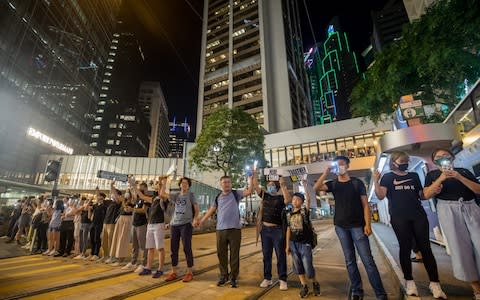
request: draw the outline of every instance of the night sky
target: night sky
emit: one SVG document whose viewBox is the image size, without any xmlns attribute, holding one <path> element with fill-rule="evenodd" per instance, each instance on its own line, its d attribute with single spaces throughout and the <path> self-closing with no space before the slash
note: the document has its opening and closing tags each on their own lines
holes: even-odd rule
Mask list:
<svg viewBox="0 0 480 300">
<path fill-rule="evenodd" d="M 146 62 L 144 80 L 160 81 L 166 98 L 171 120 L 175 115 L 179 121 L 187 117 L 192 127 L 192 132 L 195 133 L 198 87 L 199 65 L 202 32 L 203 0 L 124 0 L 120 16 L 127 28 L 131 29 L 137 36 L 145 54 Z M 371 9 L 380 10 L 388 0 L 375 0 L 353 1 L 340 0 L 334 1 L 305 0 L 313 27 L 316 42 L 324 41 L 327 24 L 335 16 L 339 16 L 343 26 L 349 37 L 351 46 L 354 51 L 360 53 L 368 46 L 372 28 L 370 13 Z M 314 39 L 309 25 L 303 0 L 297 0 L 300 9 L 302 32 L 305 52 L 314 45 Z"/>
</svg>

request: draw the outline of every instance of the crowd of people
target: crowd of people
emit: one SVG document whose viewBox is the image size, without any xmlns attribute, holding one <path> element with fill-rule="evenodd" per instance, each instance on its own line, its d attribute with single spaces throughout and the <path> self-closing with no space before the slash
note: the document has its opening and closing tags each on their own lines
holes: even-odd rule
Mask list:
<svg viewBox="0 0 480 300">
<path fill-rule="evenodd" d="M 298 275 L 301 287 L 298 295 L 302 298 L 308 297 L 310 283 L 314 296 L 320 295 L 320 284 L 313 263 L 312 249 L 317 245 L 317 237 L 310 220 L 310 198 L 306 181 L 301 181 L 307 194 L 289 192 L 282 177 L 277 181 L 267 181 L 266 189 L 260 188 L 255 170 L 248 179 L 248 186 L 243 190 L 233 190 L 230 176 L 223 176 L 220 180 L 221 191 L 215 198 L 207 212 L 201 218 L 195 195 L 190 191 L 191 179 L 184 177 L 179 180 L 179 193 L 166 193 L 167 177 L 160 177 L 153 196 L 148 195 L 146 183 L 136 184 L 132 178 L 129 182 L 129 188 L 123 193 L 111 185 L 111 201 L 97 189 L 94 199 L 62 199 L 54 203 L 42 197 L 23 199 L 13 211 L 6 242 L 20 242 L 23 233 L 30 243 L 24 246 L 37 254 L 101 261 L 156 278 L 163 276 L 165 257 L 165 230 L 170 230 L 171 271 L 163 278 L 168 282 L 178 278 L 178 260 L 180 239 L 183 245 L 187 266 L 183 281 L 188 282 L 193 279 L 194 256 L 192 250 L 193 227 L 201 225 L 216 213 L 216 245 L 219 264 L 219 279 L 216 286 L 229 285 L 236 289 L 240 272 L 241 216 L 239 208 L 240 199 L 250 195 L 255 191 L 262 200 L 257 215 L 257 239 L 260 235 L 263 257 L 263 279 L 258 286 L 266 288 L 272 285 L 272 258 L 275 250 L 280 290 L 287 290 L 287 256 L 291 254 L 294 272 Z M 480 300 L 480 210 L 475 194 L 480 194 L 480 183 L 468 169 L 453 168 L 454 154 L 446 149 L 437 149 L 432 154 L 432 162 L 438 167 L 427 174 L 424 188 L 417 173 L 408 171 L 409 155 L 404 152 L 391 152 L 390 172 L 382 175 L 376 170 L 373 175 L 375 195 L 380 199 L 388 198 L 392 226 L 399 243 L 399 258 L 405 281 L 405 294 L 419 296 L 412 272 L 412 248 L 422 258 L 413 260 L 423 262 L 430 281 L 429 287 L 434 299 L 448 299 L 440 283 L 436 261 L 430 246 L 428 219 L 420 201 L 432 198 L 436 198 L 439 221 L 451 251 L 454 277 L 471 284 L 475 299 Z M 349 175 L 350 158 L 338 155 L 334 160 L 334 165 L 327 168 L 314 184 L 313 190 L 333 193 L 335 200 L 334 226 L 342 249 L 351 286 L 351 300 L 363 299 L 364 292 L 356 258 L 358 252 L 377 299 L 388 299 L 370 245 L 369 237 L 372 233 L 370 208 L 364 183 L 359 179 Z M 154 252 L 158 251 L 158 268 L 153 270 Z M 132 245 L 131 261 L 126 262 L 130 241 Z M 336 173 L 335 180 L 325 181 L 330 172 Z"/>
</svg>

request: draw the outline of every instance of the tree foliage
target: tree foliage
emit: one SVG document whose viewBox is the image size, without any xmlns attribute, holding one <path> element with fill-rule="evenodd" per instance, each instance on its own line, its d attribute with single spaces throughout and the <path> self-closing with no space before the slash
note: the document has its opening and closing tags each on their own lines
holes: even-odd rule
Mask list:
<svg viewBox="0 0 480 300">
<path fill-rule="evenodd" d="M 384 119 L 385 114 L 391 115 L 396 108 L 401 95 L 413 94 L 425 104 L 442 103 L 447 105 L 450 110 L 455 106 L 462 94 L 465 80 L 472 84 L 480 77 L 480 6 L 478 0 L 437 0 L 420 19 L 404 26 L 401 39 L 393 43 L 376 57 L 375 63 L 366 73 L 366 79 L 359 82 L 353 90 L 350 98 L 353 115 L 357 117 L 369 117 L 374 123 Z"/>
<path fill-rule="evenodd" d="M 221 171 L 226 175 L 231 176 L 234 183 L 238 182 L 240 178 L 245 177 L 245 169 L 246 165 L 252 165 L 256 159 L 261 167 L 264 162 L 263 150 L 264 148 L 264 137 L 256 121 L 247 113 L 237 108 L 232 109 L 222 108 L 208 117 L 200 134 L 197 138 L 195 147 L 190 152 L 190 163 L 194 165 L 201 171 Z"/>
</svg>

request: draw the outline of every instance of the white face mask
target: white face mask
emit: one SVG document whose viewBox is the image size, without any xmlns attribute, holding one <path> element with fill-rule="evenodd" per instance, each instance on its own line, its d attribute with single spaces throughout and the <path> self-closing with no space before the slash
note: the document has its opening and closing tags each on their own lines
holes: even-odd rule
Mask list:
<svg viewBox="0 0 480 300">
<path fill-rule="evenodd" d="M 337 175 L 344 175 L 347 171 L 347 170 L 346 166 L 340 165 L 338 167 Z"/>
</svg>

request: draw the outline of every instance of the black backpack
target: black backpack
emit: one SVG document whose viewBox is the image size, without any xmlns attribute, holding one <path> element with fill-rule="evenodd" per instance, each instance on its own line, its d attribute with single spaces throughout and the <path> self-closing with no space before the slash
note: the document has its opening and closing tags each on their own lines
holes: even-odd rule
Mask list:
<svg viewBox="0 0 480 300">
<path fill-rule="evenodd" d="M 317 246 L 318 242 L 318 238 L 310 219 L 305 212 L 306 208 L 302 208 L 300 211 L 302 218 L 302 223 L 303 231 L 309 235 L 310 237 L 310 241 L 309 243 L 313 249 Z M 291 210 L 287 210 L 286 213 L 287 223 L 289 223 L 292 212 Z"/>
</svg>

